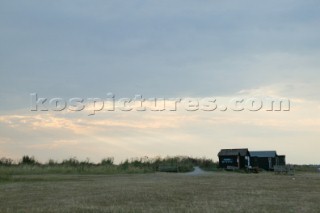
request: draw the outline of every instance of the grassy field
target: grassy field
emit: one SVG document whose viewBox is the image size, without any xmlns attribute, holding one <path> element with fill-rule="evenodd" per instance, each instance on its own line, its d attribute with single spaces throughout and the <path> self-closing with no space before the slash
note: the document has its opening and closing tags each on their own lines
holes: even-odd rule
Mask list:
<svg viewBox="0 0 320 213">
<path fill-rule="evenodd" d="M 0 185 L 0 212 L 320 212 L 320 174 L 314 173 L 298 173 L 293 176 L 279 175 L 268 173 L 251 174 L 227 172 L 208 172 L 203 175 L 196 175 L 169 173 L 130 174 L 108 175 L 25 175 L 14 176 L 11 180 L 1 180 Z"/>
</svg>

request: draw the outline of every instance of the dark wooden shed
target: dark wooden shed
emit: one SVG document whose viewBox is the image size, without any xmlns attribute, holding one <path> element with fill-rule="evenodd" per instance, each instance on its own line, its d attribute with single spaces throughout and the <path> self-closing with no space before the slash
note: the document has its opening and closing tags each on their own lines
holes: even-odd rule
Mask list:
<svg viewBox="0 0 320 213">
<path fill-rule="evenodd" d="M 219 162 L 219 167 L 222 168 L 236 168 L 240 169 L 245 168 L 248 166 L 249 166 L 250 160 L 249 156 L 250 156 L 249 152 L 247 148 L 242 148 L 240 149 L 221 149 L 219 153 L 218 152 Z"/>
<path fill-rule="evenodd" d="M 277 155 L 276 151 L 250 151 L 250 163 L 252 167 L 257 167 L 266 170 L 273 170 L 274 166 L 277 165 L 285 165 L 285 156 L 283 155 Z"/>
<path fill-rule="evenodd" d="M 276 162 L 276 155 L 277 157 L 276 151 L 250 151 L 250 163 L 252 167 L 257 167 L 261 168 L 265 170 L 272 170 Z"/>
</svg>

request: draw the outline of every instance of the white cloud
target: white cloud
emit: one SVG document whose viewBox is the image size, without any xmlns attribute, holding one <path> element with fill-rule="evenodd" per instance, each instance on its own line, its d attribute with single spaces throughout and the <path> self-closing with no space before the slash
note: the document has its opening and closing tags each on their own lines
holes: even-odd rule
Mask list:
<svg viewBox="0 0 320 213">
<path fill-rule="evenodd" d="M 0 115 L 1 150 L 11 156 L 19 156 L 28 152 L 46 160 L 49 156 L 53 158 L 61 158 L 77 155 L 82 157 L 95 156 L 96 160 L 106 154 L 122 159 L 134 155 L 159 154 L 163 155 L 184 153 L 199 156 L 205 155 L 215 157 L 219 148 L 236 146 L 274 149 L 278 148 L 294 162 L 314 162 L 320 159 L 311 159 L 307 147 L 313 152 L 318 149 L 317 141 L 319 137 L 319 50 L 319 5 L 317 1 L 266 1 L 262 3 L 255 1 L 182 1 L 130 1 L 125 4 L 117 1 L 61 1 L 47 2 L 37 1 L 27 2 L 1 1 L 0 6 L 0 31 L 0 96 L 1 102 Z M 100 112 L 90 117 L 85 113 L 29 113 L 30 95 L 35 91 L 42 97 L 97 97 L 105 98 L 107 92 L 114 92 L 117 97 L 132 97 L 136 94 L 141 94 L 145 97 L 215 97 L 225 105 L 234 96 L 282 97 L 291 99 L 292 105 L 290 112 L 222 112 L 218 109 L 214 112 L 154 112 L 128 113 Z"/>
</svg>

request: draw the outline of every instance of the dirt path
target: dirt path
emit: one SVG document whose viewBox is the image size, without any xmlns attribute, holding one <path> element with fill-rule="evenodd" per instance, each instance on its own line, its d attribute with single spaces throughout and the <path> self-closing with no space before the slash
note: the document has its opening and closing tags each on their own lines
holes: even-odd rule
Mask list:
<svg viewBox="0 0 320 213">
<path fill-rule="evenodd" d="M 207 172 L 203 170 L 199 167 L 197 166 L 198 167 L 194 167 L 194 171 L 186 173 L 186 175 L 197 176 L 205 175 L 209 173 L 210 172 Z"/>
</svg>

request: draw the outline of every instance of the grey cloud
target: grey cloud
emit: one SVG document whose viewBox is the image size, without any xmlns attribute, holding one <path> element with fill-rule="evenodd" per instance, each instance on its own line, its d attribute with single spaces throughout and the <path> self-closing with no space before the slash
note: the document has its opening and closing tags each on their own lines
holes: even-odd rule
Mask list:
<svg viewBox="0 0 320 213">
<path fill-rule="evenodd" d="M 56 1 L 52 2 L 36 1 L 2 1 L 1 6 L 0 65 L 0 97 L 4 102 L 2 108 L 25 106 L 29 98 L 28 93 L 37 92 L 45 96 L 102 96 L 111 91 L 121 96 L 131 96 L 138 93 L 148 96 L 162 96 L 195 95 L 199 96 L 232 94 L 242 89 L 277 83 L 288 79 L 307 82 L 319 77 L 317 70 L 319 64 L 312 60 L 308 70 L 301 67 L 306 63 L 294 64 L 300 69 L 289 69 L 291 61 L 278 61 L 274 59 L 257 57 L 284 53 L 295 56 L 311 57 L 319 54 L 319 31 L 317 26 L 320 16 L 318 12 L 319 5 L 317 1 L 302 2 L 289 0 L 259 3 L 255 1 L 200 1 L 131 1 L 127 2 L 115 1 Z M 271 63 L 270 69 L 266 71 L 265 66 Z"/>
</svg>

